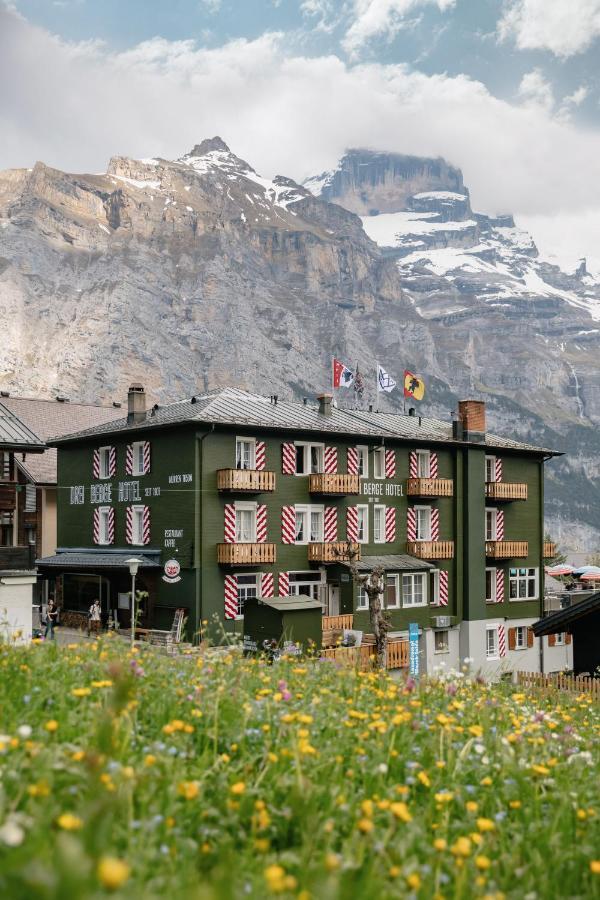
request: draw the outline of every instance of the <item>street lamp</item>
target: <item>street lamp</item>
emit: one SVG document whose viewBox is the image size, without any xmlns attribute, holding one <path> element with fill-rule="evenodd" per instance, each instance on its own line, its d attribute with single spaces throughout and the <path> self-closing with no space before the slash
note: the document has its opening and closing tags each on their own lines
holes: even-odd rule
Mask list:
<svg viewBox="0 0 600 900">
<path fill-rule="evenodd" d="M 133 649 L 135 637 L 135 584 L 136 576 L 139 566 L 143 561 L 136 558 L 131 558 L 125 561 L 128 565 L 132 581 L 131 582 L 131 646 Z"/>
</svg>

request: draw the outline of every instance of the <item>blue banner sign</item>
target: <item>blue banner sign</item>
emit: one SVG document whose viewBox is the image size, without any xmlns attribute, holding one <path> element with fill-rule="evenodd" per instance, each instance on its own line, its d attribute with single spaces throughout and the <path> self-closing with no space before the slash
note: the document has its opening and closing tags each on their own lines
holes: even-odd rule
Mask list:
<svg viewBox="0 0 600 900">
<path fill-rule="evenodd" d="M 409 673 L 414 676 L 419 676 L 419 625 L 416 623 L 409 623 Z"/>
</svg>

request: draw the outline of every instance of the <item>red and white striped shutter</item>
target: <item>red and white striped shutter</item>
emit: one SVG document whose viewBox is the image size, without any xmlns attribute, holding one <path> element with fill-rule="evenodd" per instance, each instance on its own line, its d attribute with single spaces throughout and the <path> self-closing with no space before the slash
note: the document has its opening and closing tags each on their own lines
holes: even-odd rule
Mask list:
<svg viewBox="0 0 600 900">
<path fill-rule="evenodd" d="M 224 611 L 225 619 L 236 619 L 238 612 L 238 599 L 237 576 L 227 574 L 224 580 Z"/>
<path fill-rule="evenodd" d="M 267 506 L 259 503 L 256 510 L 256 539 L 258 543 L 264 543 L 267 539 Z"/>
<path fill-rule="evenodd" d="M 449 594 L 449 574 L 447 570 L 439 570 L 439 606 L 448 606 Z"/>
<path fill-rule="evenodd" d="M 295 544 L 295 539 L 296 523 L 295 508 L 294 506 L 282 506 L 282 544 Z"/>
<path fill-rule="evenodd" d="M 151 468 L 151 450 L 149 441 L 145 441 L 143 449 L 143 474 L 150 474 Z"/>
<path fill-rule="evenodd" d="M 108 521 L 107 525 L 108 535 L 108 543 L 113 545 L 115 536 L 115 509 L 111 506 L 108 511 Z"/>
<path fill-rule="evenodd" d="M 129 545 L 133 543 L 133 508 L 129 506 L 126 509 L 126 541 Z"/>
<path fill-rule="evenodd" d="M 100 452 L 98 448 L 93 451 L 93 478 L 97 480 L 100 476 Z"/>
<path fill-rule="evenodd" d="M 503 462 L 501 458 L 497 457 L 495 459 L 495 482 L 502 482 L 503 472 Z"/>
<path fill-rule="evenodd" d="M 266 448 L 265 441 L 261 440 L 256 440 L 255 445 L 255 469 L 258 471 L 264 471 L 266 464 Z"/>
<path fill-rule="evenodd" d="M 289 596 L 289 572 L 280 572 L 278 580 L 278 596 L 283 597 Z"/>
<path fill-rule="evenodd" d="M 111 478 L 115 477 L 116 473 L 116 448 L 110 446 L 109 451 L 109 477 Z"/>
<path fill-rule="evenodd" d="M 296 470 L 296 448 L 294 444 L 290 442 L 284 442 L 282 445 L 282 474 L 295 474 Z"/>
<path fill-rule="evenodd" d="M 325 507 L 324 516 L 324 538 L 325 542 L 337 542 L 337 530 L 338 526 L 337 517 L 337 507 Z"/>
<path fill-rule="evenodd" d="M 417 451 L 411 451 L 409 455 L 409 478 L 418 478 L 418 468 Z"/>
<path fill-rule="evenodd" d="M 505 537 L 504 510 L 498 509 L 496 513 L 496 541 L 504 541 Z"/>
<path fill-rule="evenodd" d="M 407 507 L 407 541 L 416 541 L 416 510 L 412 507 Z"/>
<path fill-rule="evenodd" d="M 346 521 L 347 541 L 352 542 L 358 542 L 358 508 L 355 506 L 351 506 L 347 508 L 346 515 Z"/>
<path fill-rule="evenodd" d="M 438 470 L 439 472 L 438 463 L 438 456 L 437 452 L 433 451 L 430 454 L 430 471 L 429 476 L 432 480 L 438 478 Z"/>
<path fill-rule="evenodd" d="M 125 471 L 127 475 L 133 475 L 133 445 L 129 444 L 126 449 L 126 458 Z"/>
<path fill-rule="evenodd" d="M 326 446 L 324 452 L 324 471 L 328 474 L 333 474 L 337 473 L 337 447 Z"/>
<path fill-rule="evenodd" d="M 358 474 L 358 451 L 356 447 L 347 447 L 347 472 L 354 475 Z"/>
<path fill-rule="evenodd" d="M 386 507 L 385 512 L 385 542 L 390 543 L 394 542 L 396 538 L 396 507 Z"/>
<path fill-rule="evenodd" d="M 396 455 L 394 449 L 385 449 L 385 478 L 394 478 L 396 474 Z"/>
<path fill-rule="evenodd" d="M 145 545 L 150 543 L 151 535 L 151 514 L 150 507 L 144 505 L 143 510 L 143 532 L 142 543 Z"/>
<path fill-rule="evenodd" d="M 260 578 L 260 596 L 264 598 L 270 598 L 274 596 L 274 577 L 272 572 L 262 572 Z"/>
<path fill-rule="evenodd" d="M 496 568 L 495 573 L 496 590 L 495 593 L 495 603 L 502 603 L 504 600 L 504 570 L 501 568 Z"/>
<path fill-rule="evenodd" d="M 235 504 L 225 504 L 224 509 L 224 542 L 231 544 L 236 543 L 236 523 Z"/>
<path fill-rule="evenodd" d="M 100 543 L 100 512 L 98 508 L 94 508 L 93 513 L 93 541 L 96 545 Z"/>
<path fill-rule="evenodd" d="M 506 627 L 501 623 L 498 627 L 498 642 L 499 656 L 502 658 L 506 656 Z"/>
<path fill-rule="evenodd" d="M 440 530 L 439 509 L 431 507 L 431 541 L 438 541 L 440 536 Z"/>
</svg>

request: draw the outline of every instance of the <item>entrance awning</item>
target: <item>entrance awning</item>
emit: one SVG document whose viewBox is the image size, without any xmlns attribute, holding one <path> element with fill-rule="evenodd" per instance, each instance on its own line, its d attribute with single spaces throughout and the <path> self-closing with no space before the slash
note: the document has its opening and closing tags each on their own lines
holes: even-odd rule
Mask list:
<svg viewBox="0 0 600 900">
<path fill-rule="evenodd" d="M 160 550 L 139 552 L 134 549 L 126 551 L 107 550 L 97 551 L 84 549 L 60 550 L 54 555 L 40 558 L 36 560 L 36 566 L 59 569 L 129 569 L 127 560 L 134 558 L 140 560 L 140 569 L 160 568 Z"/>
<path fill-rule="evenodd" d="M 365 556 L 353 563 L 347 562 L 340 563 L 349 568 L 354 564 L 358 571 L 362 571 L 366 572 L 371 571 L 375 568 L 380 567 L 389 572 L 400 571 L 409 571 L 428 570 L 436 568 L 434 565 L 424 560 L 416 558 L 406 554 L 396 554 L 398 555 L 375 556 Z"/>
</svg>

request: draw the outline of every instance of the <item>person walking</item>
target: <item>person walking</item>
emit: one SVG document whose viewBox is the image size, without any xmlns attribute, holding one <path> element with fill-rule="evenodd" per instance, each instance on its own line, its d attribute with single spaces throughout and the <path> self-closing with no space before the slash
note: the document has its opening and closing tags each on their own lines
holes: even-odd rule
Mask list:
<svg viewBox="0 0 600 900">
<path fill-rule="evenodd" d="M 88 635 L 89 637 L 92 631 L 96 634 L 100 634 L 101 618 L 101 606 L 98 598 L 95 598 L 89 610 L 88 631 Z"/>
<path fill-rule="evenodd" d="M 54 595 L 50 595 L 47 606 L 46 617 L 46 625 L 44 637 L 46 639 L 54 640 L 55 636 L 53 631 L 58 620 L 58 607 L 54 599 Z"/>
</svg>

